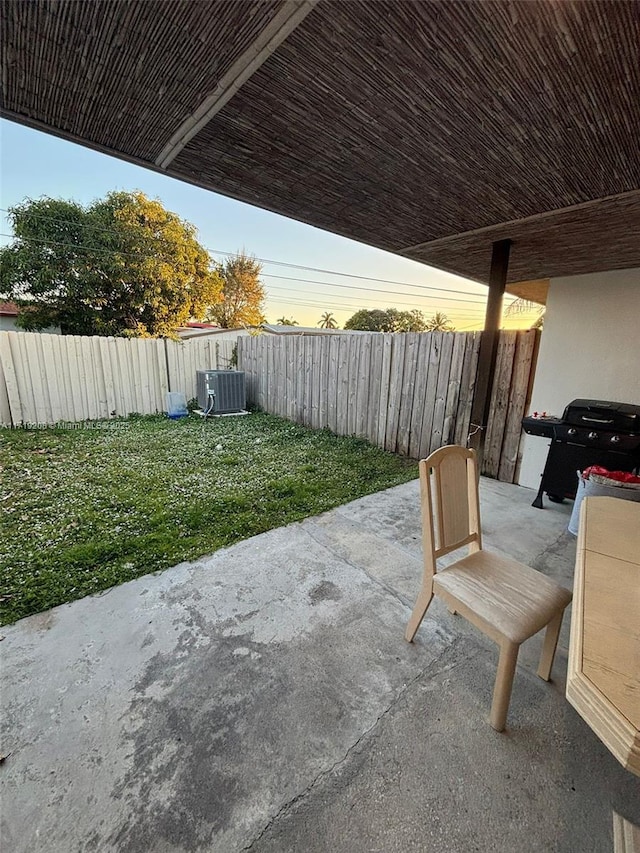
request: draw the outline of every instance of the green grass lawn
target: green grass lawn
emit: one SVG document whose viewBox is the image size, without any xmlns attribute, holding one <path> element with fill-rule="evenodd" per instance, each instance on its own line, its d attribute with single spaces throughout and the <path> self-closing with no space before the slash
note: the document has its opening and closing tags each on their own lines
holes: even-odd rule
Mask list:
<svg viewBox="0 0 640 853">
<path fill-rule="evenodd" d="M 5 623 L 189 559 L 197 558 L 237 541 L 414 478 L 418 471 L 415 462 L 380 450 L 360 439 L 336 437 L 327 431 L 313 431 L 261 412 L 246 417 L 211 419 L 205 423 L 194 417 L 173 422 L 163 417 L 136 417 L 102 424 L 100 429 L 0 430 L 0 496 L 2 504 L 0 623 Z"/>
</svg>

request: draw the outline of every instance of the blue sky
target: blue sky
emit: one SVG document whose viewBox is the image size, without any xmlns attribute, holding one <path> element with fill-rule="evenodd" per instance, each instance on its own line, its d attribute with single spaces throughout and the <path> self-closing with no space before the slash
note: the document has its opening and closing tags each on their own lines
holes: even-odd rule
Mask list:
<svg viewBox="0 0 640 853">
<path fill-rule="evenodd" d="M 340 326 L 358 309 L 396 307 L 401 310 L 419 308 L 429 317 L 437 311 L 444 311 L 459 329 L 482 328 L 486 287 L 464 279 L 260 209 L 131 164 L 6 120 L 0 120 L 0 231 L 5 235 L 12 233 L 5 209 L 25 199 L 49 196 L 87 203 L 113 190 L 141 190 L 196 226 L 201 243 L 217 258 L 214 249 L 232 253 L 242 248 L 259 258 L 373 278 L 388 279 L 403 284 L 391 284 L 332 275 L 267 263 L 263 264 L 263 280 L 267 288 L 266 315 L 271 323 L 283 316 L 297 320 L 300 325 L 316 326 L 323 312 L 331 310 Z M 505 321 L 505 327 L 530 326 L 530 315 Z M 0 236 L 0 245 L 10 241 L 10 237 Z M 446 292 L 425 288 L 443 288 Z"/>
</svg>

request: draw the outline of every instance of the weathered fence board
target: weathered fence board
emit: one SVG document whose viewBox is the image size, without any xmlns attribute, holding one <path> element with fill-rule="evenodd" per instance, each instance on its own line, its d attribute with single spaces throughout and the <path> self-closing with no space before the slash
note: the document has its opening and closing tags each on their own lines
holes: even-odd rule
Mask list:
<svg viewBox="0 0 640 853">
<path fill-rule="evenodd" d="M 459 403 L 461 379 L 466 345 L 466 338 L 464 333 L 455 333 L 453 342 L 452 355 L 445 405 L 443 433 L 446 443 L 453 443 L 455 439 L 455 421 Z"/>
<path fill-rule="evenodd" d="M 242 338 L 239 344 L 239 367 L 246 372 L 249 400 L 271 412 L 313 427 L 327 427 L 339 435 L 361 435 L 381 447 L 420 458 L 445 443 L 465 443 L 472 428 L 470 421 L 481 333 L 435 333 L 333 335 Z M 515 473 L 520 435 L 520 422 L 527 400 L 536 336 L 535 332 L 501 333 L 497 389 L 488 430 L 489 466 L 483 466 L 483 472 L 512 482 Z"/>
<path fill-rule="evenodd" d="M 497 478 L 510 483 L 515 480 L 518 468 L 521 433 L 521 420 L 525 413 L 530 398 L 540 334 L 533 330 L 518 334 L 515 358 L 506 416 L 504 435 Z"/>
<path fill-rule="evenodd" d="M 464 359 L 462 371 L 459 400 L 454 437 L 454 443 L 467 446 L 469 435 L 471 431 L 470 423 L 475 385 L 481 334 L 480 332 L 467 333 Z"/>
<path fill-rule="evenodd" d="M 506 421 L 507 407 L 513 369 L 517 332 L 505 332 L 500 336 L 497 355 L 494 384 L 492 393 L 488 427 L 485 442 L 485 447 L 483 467 L 487 474 L 491 476 L 496 476 L 498 471 Z"/>
<path fill-rule="evenodd" d="M 398 449 L 398 434 L 402 387 L 404 376 L 404 359 L 406 347 L 406 336 L 402 335 L 393 341 L 390 372 L 390 385 L 387 416 L 387 424 L 385 442 L 385 450 L 394 451 Z"/>
<path fill-rule="evenodd" d="M 377 434 L 378 436 L 377 445 L 381 447 L 386 447 L 386 433 L 388 418 L 391 369 L 391 358 L 393 346 L 393 338 L 391 334 L 386 334 L 382 336 L 382 357 L 381 378 L 380 401 L 378 413 L 378 421 L 379 419 Z"/>
<path fill-rule="evenodd" d="M 422 429 L 426 399 L 430 352 L 432 341 L 432 335 L 420 335 L 418 356 L 414 389 L 414 400 L 411 409 L 410 437 L 409 446 L 409 455 L 415 458 L 420 457 Z"/>
<path fill-rule="evenodd" d="M 439 332 L 441 349 L 439 361 L 433 419 L 429 453 L 448 443 L 444 430 L 445 409 L 451 365 L 453 346 L 453 335 L 445 332 Z"/>
<path fill-rule="evenodd" d="M 398 435 L 397 444 L 399 452 L 405 455 L 409 454 L 411 418 L 415 393 L 415 384 L 418 361 L 419 335 L 414 333 L 405 334 L 405 348 L 403 374 L 404 379 L 402 383 L 401 390 L 398 423 Z"/>
</svg>

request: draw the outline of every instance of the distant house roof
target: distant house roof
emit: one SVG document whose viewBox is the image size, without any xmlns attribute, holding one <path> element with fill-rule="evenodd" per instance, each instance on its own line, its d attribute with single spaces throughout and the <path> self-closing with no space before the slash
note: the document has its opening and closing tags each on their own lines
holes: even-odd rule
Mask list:
<svg viewBox="0 0 640 853">
<path fill-rule="evenodd" d="M 0 315 L 7 316 L 17 316 L 19 312 L 19 308 L 15 303 L 11 302 L 0 302 Z"/>
<path fill-rule="evenodd" d="M 186 324 L 186 328 L 207 329 L 222 329 L 216 324 L 209 323 L 203 322 L 199 322 L 193 321 Z"/>
<path fill-rule="evenodd" d="M 176 330 L 178 335 L 182 340 L 212 336 L 224 336 L 229 337 L 263 333 L 277 335 L 320 335 L 371 334 L 367 332 L 339 329 L 324 329 L 316 327 L 307 327 L 276 324 L 264 324 L 258 326 L 234 329 L 221 328 L 210 324 L 200 323 L 190 323 Z"/>
<path fill-rule="evenodd" d="M 201 323 L 193 322 L 181 327 L 176 330 L 179 337 L 184 340 L 203 337 L 216 336 L 225 336 L 228 338 L 232 336 L 241 336 L 249 334 L 252 329 L 238 328 L 240 329 L 232 329 L 222 328 L 212 324 Z"/>
</svg>

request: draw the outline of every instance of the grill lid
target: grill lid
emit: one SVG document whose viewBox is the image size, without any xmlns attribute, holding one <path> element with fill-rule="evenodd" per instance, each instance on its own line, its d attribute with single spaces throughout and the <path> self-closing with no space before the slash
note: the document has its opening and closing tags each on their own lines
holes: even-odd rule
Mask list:
<svg viewBox="0 0 640 853">
<path fill-rule="evenodd" d="M 581 399 L 577 399 L 569 403 L 565 409 L 562 420 L 566 425 L 587 427 L 612 432 L 631 434 L 640 433 L 640 405 L 604 401 Z"/>
</svg>

